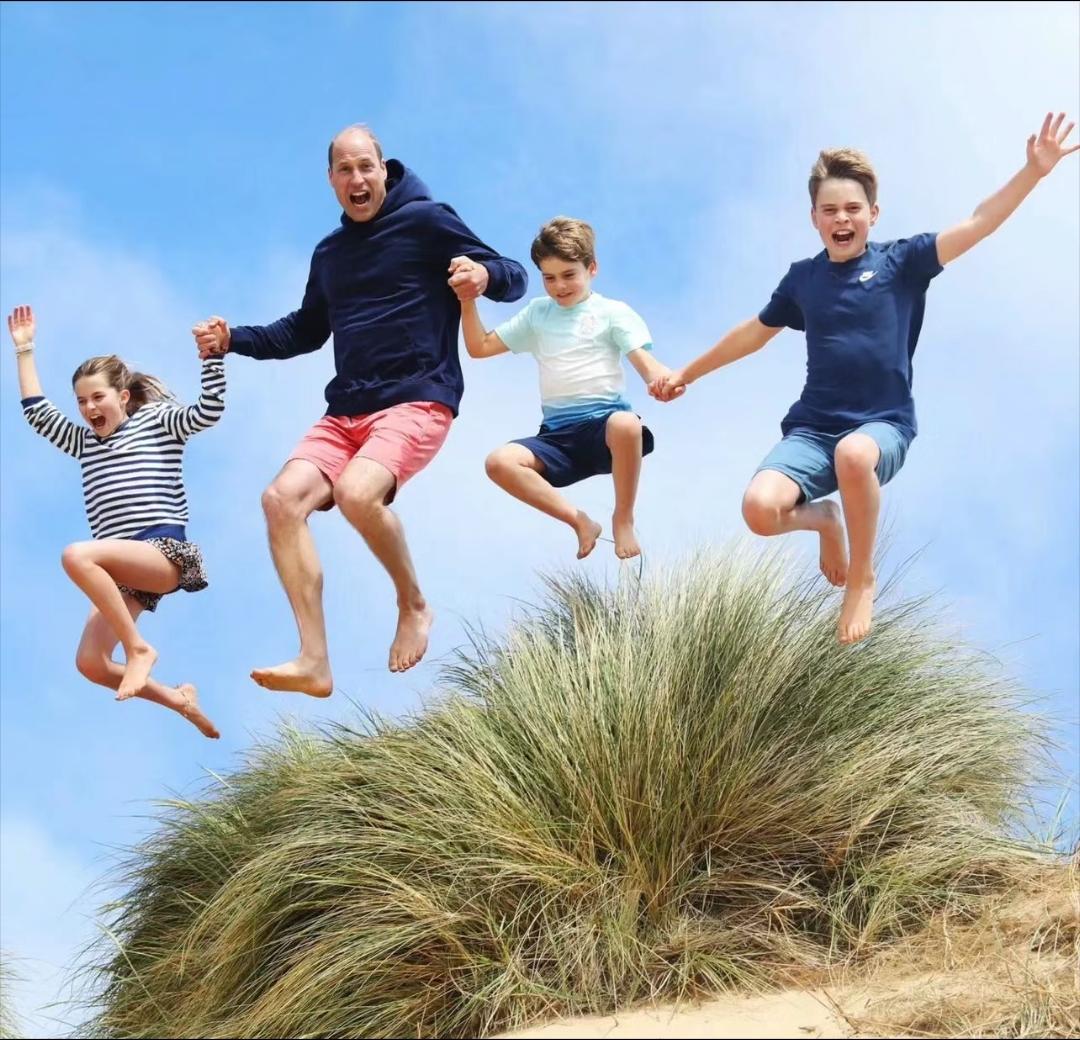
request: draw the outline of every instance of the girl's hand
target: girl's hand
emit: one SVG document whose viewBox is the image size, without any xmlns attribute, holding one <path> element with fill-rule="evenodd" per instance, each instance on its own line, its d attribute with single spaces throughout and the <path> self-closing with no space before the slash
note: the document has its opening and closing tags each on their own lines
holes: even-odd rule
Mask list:
<svg viewBox="0 0 1080 1040">
<path fill-rule="evenodd" d="M 35 321 L 31 306 L 16 306 L 14 311 L 8 316 L 8 328 L 17 351 L 33 345 L 35 334 Z"/>
</svg>

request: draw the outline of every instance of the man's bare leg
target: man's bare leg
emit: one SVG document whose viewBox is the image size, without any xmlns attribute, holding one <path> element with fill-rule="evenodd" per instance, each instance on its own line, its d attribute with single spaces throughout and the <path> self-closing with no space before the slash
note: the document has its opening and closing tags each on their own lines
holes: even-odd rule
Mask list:
<svg viewBox="0 0 1080 1040">
<path fill-rule="evenodd" d="M 329 697 L 333 688 L 322 602 L 323 578 L 320 561 L 308 524 L 310 513 L 331 500 L 332 488 L 329 481 L 314 464 L 304 460 L 290 460 L 264 493 L 262 500 L 272 557 L 296 620 L 300 641 L 300 652 L 294 660 L 273 667 L 253 669 L 252 680 L 268 690 L 300 692 L 317 697 Z"/>
<path fill-rule="evenodd" d="M 393 672 L 405 671 L 419 663 L 427 649 L 433 614 L 420 589 L 401 521 L 385 503 L 397 484 L 394 475 L 381 464 L 359 456 L 349 463 L 333 489 L 334 499 L 342 513 L 363 537 L 368 546 L 390 576 L 396 592 L 398 611 L 397 629 L 389 654 L 389 669 Z"/>
</svg>

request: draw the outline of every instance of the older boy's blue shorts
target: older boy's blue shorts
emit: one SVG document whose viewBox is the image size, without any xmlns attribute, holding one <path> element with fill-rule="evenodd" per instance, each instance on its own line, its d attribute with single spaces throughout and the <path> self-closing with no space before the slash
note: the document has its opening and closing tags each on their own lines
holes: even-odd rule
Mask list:
<svg viewBox="0 0 1080 1040">
<path fill-rule="evenodd" d="M 787 476 L 798 485 L 802 493 L 801 501 L 811 501 L 828 495 L 838 489 L 834 460 L 836 445 L 843 438 L 855 432 L 872 438 L 881 450 L 876 472 L 880 484 L 885 485 L 899 472 L 905 460 L 912 436 L 892 423 L 878 421 L 869 423 L 835 434 L 803 428 L 795 428 L 778 443 L 763 461 L 756 472 L 767 470 L 777 471 Z"/>
<path fill-rule="evenodd" d="M 526 447 L 544 466 L 543 477 L 555 487 L 565 487 L 595 475 L 612 473 L 612 457 L 606 441 L 607 420 L 610 414 L 552 428 L 544 424 L 536 436 L 511 441 Z M 642 429 L 642 456 L 652 453 L 654 447 L 653 433 L 643 424 Z"/>
</svg>

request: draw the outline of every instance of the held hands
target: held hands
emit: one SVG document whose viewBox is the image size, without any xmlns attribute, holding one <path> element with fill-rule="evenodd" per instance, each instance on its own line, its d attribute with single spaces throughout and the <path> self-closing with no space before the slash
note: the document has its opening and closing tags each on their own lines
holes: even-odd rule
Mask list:
<svg viewBox="0 0 1080 1040">
<path fill-rule="evenodd" d="M 670 370 L 651 381 L 648 385 L 648 391 L 651 396 L 662 402 L 671 402 L 685 393 L 687 382 L 681 370 L 671 371 Z"/>
<path fill-rule="evenodd" d="M 204 360 L 209 357 L 223 355 L 228 351 L 231 335 L 227 322 L 222 317 L 214 316 L 205 321 L 197 324 L 192 329 L 200 359 Z"/>
<path fill-rule="evenodd" d="M 1038 135 L 1032 134 L 1027 141 L 1027 165 L 1040 177 L 1045 177 L 1063 156 L 1076 152 L 1080 147 L 1080 143 L 1066 148 L 1065 143 L 1076 124 L 1071 120 L 1062 131 L 1061 126 L 1065 118 L 1065 113 L 1058 113 L 1055 118 L 1053 113 L 1047 113 Z"/>
<path fill-rule="evenodd" d="M 453 290 L 459 301 L 463 302 L 475 299 L 482 295 L 487 288 L 489 279 L 488 271 L 483 265 L 464 256 L 459 256 L 452 259 L 449 268 L 450 277 L 448 281 L 449 287 Z"/>
<path fill-rule="evenodd" d="M 35 321 L 31 306 L 18 306 L 7 318 L 8 326 L 17 354 L 26 353 L 33 349 L 35 330 Z"/>
</svg>

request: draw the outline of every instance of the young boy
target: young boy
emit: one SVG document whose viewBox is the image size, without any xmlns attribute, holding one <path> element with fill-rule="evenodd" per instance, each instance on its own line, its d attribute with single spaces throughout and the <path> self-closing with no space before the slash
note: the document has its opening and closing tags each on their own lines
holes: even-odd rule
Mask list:
<svg viewBox="0 0 1080 1040">
<path fill-rule="evenodd" d="M 542 227 L 531 248 L 531 257 L 541 272 L 547 297 L 537 299 L 491 333 L 484 330 L 474 300 L 462 299 L 462 329 L 469 356 L 479 359 L 509 352 L 535 354 L 539 367 L 544 422 L 536 436 L 516 440 L 496 450 L 485 460 L 488 476 L 513 496 L 572 527 L 577 535 L 579 560 L 590 554 L 603 528 L 556 491 L 597 474 L 612 473 L 615 490 L 613 529 L 616 556 L 624 560 L 640 555 L 633 514 L 642 456 L 653 450 L 653 437 L 623 396 L 625 382 L 620 359 L 625 355 L 647 384 L 668 377 L 671 371 L 650 356 L 651 338 L 645 322 L 626 304 L 604 298 L 590 288 L 597 271 L 594 230 L 583 221 L 559 216 Z"/>
<path fill-rule="evenodd" d="M 744 495 L 743 515 L 752 532 L 766 536 L 807 529 L 820 534 L 822 572 L 832 584 L 846 587 L 838 625 L 839 643 L 861 641 L 870 632 L 875 585 L 873 557 L 881 487 L 897 474 L 916 431 L 911 362 L 920 330 L 929 282 L 948 264 L 997 229 L 1062 157 L 1080 148 L 1064 146 L 1074 124 L 1061 129 L 1065 114 L 1047 114 L 1039 134 L 1027 139 L 1027 164 L 967 220 L 947 231 L 884 243 L 867 242 L 869 230 L 878 217 L 876 176 L 865 156 L 849 148 L 822 152 L 810 176 L 811 219 L 826 249 L 815 257 L 794 263 L 762 312 L 728 332 L 713 348 L 671 376 L 649 385 L 652 396 L 668 401 L 699 377 L 759 350 L 784 327 L 807 332 L 807 385 L 782 422 L 783 439 L 763 461 Z M 844 514 L 826 496 L 839 489 Z"/>
</svg>

